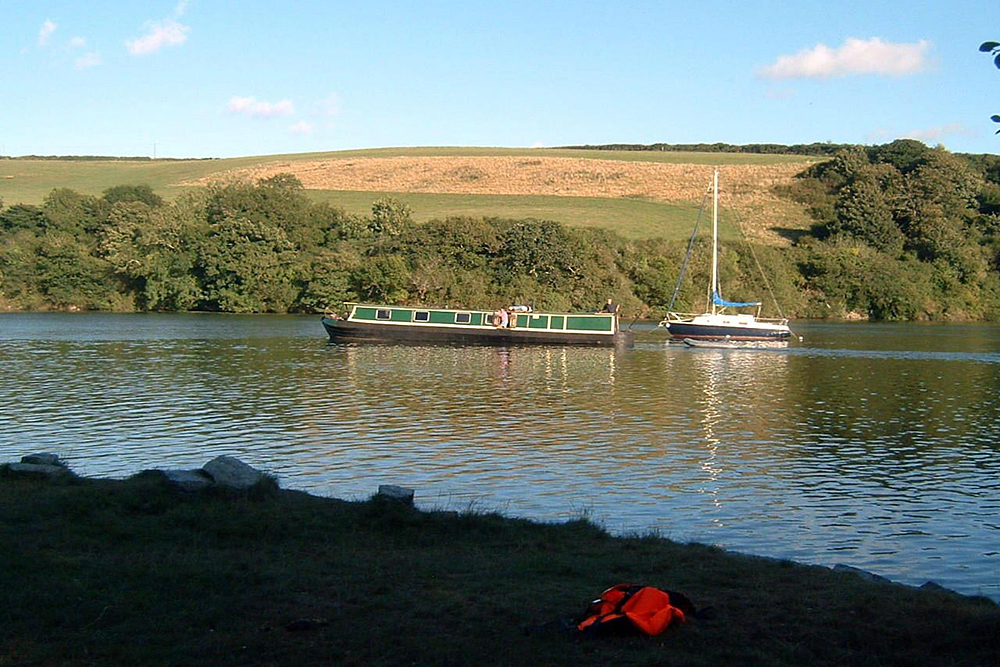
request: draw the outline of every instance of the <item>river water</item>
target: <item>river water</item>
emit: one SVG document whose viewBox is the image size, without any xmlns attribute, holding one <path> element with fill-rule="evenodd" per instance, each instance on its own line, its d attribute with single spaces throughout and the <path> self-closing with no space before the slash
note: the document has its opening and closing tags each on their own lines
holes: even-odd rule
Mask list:
<svg viewBox="0 0 1000 667">
<path fill-rule="evenodd" d="M 80 475 L 124 477 L 146 468 L 196 468 L 218 454 L 232 454 L 277 476 L 282 486 L 348 499 L 367 498 L 383 482 L 413 487 L 423 508 L 488 511 L 542 520 L 563 520 L 586 516 L 616 534 L 654 532 L 676 540 L 716 544 L 729 549 L 823 565 L 848 564 L 912 585 L 931 580 L 964 593 L 1000 596 L 1000 326 L 845 323 L 798 323 L 793 329 L 803 338 L 782 349 L 697 349 L 665 344 L 665 333 L 643 326 L 633 350 L 372 345 L 329 345 L 317 317 L 208 315 L 0 314 L 0 462 L 38 451 L 58 452 Z"/>
</svg>

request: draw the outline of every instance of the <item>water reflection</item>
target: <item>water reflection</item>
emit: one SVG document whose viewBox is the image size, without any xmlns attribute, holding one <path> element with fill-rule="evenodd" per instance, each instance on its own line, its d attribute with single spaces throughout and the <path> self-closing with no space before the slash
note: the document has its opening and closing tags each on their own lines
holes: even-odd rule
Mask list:
<svg viewBox="0 0 1000 667">
<path fill-rule="evenodd" d="M 232 453 L 277 474 L 285 486 L 347 498 L 367 497 L 382 481 L 414 486 L 422 506 L 496 509 L 540 519 L 565 519 L 585 513 L 616 531 L 657 531 L 672 538 L 717 543 L 734 549 L 825 564 L 843 562 L 916 584 L 931 579 L 966 592 L 1000 595 L 997 545 L 1000 539 L 1000 377 L 997 373 L 998 327 L 801 324 L 795 328 L 805 341 L 780 350 L 708 349 L 667 346 L 656 331 L 640 336 L 636 349 L 435 347 L 327 345 L 315 318 L 186 316 L 0 315 L 0 461 L 37 450 L 56 450 L 84 474 L 123 476 L 147 467 L 196 467 L 215 454 Z"/>
<path fill-rule="evenodd" d="M 700 464 L 700 468 L 705 475 L 705 485 L 698 490 L 709 495 L 713 509 L 721 511 L 722 505 L 719 495 L 719 487 L 718 482 L 723 472 L 718 456 L 718 452 L 721 442 L 716 433 L 715 426 L 722 421 L 722 415 L 720 410 L 721 398 L 717 390 L 714 375 L 718 370 L 709 365 L 702 393 L 704 404 L 702 422 L 704 434 L 703 442 L 708 455 Z M 711 521 L 718 526 L 722 521 L 716 516 L 712 516 Z M 709 355 L 702 355 L 701 361 L 706 362 L 711 361 Z M 721 361 L 722 355 L 717 353 L 711 356 Z"/>
</svg>

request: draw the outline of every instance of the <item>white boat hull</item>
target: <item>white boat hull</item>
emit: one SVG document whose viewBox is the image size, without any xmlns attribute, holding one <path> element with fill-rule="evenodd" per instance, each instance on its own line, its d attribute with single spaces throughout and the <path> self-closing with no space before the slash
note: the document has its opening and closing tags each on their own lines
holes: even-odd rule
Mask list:
<svg viewBox="0 0 1000 667">
<path fill-rule="evenodd" d="M 673 338 L 700 340 L 729 340 L 738 341 L 767 340 L 782 340 L 791 337 L 791 330 L 785 321 L 774 322 L 759 320 L 752 315 L 740 314 L 705 314 L 689 318 L 668 319 L 662 323 Z"/>
</svg>

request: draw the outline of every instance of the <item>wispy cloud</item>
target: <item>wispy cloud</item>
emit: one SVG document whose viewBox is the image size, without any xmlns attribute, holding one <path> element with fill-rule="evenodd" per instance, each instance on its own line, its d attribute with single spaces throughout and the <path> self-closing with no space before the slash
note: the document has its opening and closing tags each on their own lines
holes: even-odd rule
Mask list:
<svg viewBox="0 0 1000 667">
<path fill-rule="evenodd" d="M 340 102 L 336 93 L 332 93 L 320 101 L 318 105 L 319 114 L 326 116 L 335 116 L 339 114 L 340 108 Z"/>
<path fill-rule="evenodd" d="M 232 97 L 227 106 L 228 110 L 233 113 L 244 114 L 253 117 L 268 118 L 282 116 L 287 116 L 293 114 L 295 110 L 292 101 L 287 99 L 274 103 L 263 101 L 258 101 L 253 97 Z"/>
<path fill-rule="evenodd" d="M 46 19 L 39 30 L 37 43 L 40 48 L 46 48 L 53 44 L 52 37 L 58 26 L 53 21 Z M 81 36 L 73 36 L 61 46 L 56 47 L 59 52 L 73 58 L 73 53 L 80 53 L 80 50 L 86 48 L 86 39 Z M 97 52 L 93 51 L 78 55 L 74 59 L 74 68 L 78 70 L 86 69 L 101 64 L 102 60 Z"/>
<path fill-rule="evenodd" d="M 78 70 L 87 69 L 101 64 L 102 61 L 98 53 L 94 52 L 89 52 L 76 58 L 74 62 L 74 68 Z"/>
<path fill-rule="evenodd" d="M 302 120 L 289 127 L 289 131 L 294 134 L 301 135 L 309 135 L 313 132 L 315 125 L 306 121 Z"/>
<path fill-rule="evenodd" d="M 145 26 L 146 33 L 140 37 L 126 42 L 126 46 L 130 54 L 137 56 L 152 54 L 167 46 L 174 46 L 182 44 L 186 41 L 191 28 L 169 18 L 161 21 L 147 21 Z"/>
<path fill-rule="evenodd" d="M 975 136 L 976 132 L 961 122 L 956 122 L 920 129 L 914 129 L 904 132 L 881 127 L 870 133 L 865 139 L 872 143 L 883 143 L 902 138 L 916 139 L 928 145 L 942 143 L 947 137 L 960 136 Z"/>
<path fill-rule="evenodd" d="M 51 36 L 57 28 L 56 24 L 50 20 L 46 19 L 43 23 L 38 33 L 37 44 L 40 47 L 48 46 Z"/>
<path fill-rule="evenodd" d="M 903 136 L 910 138 L 917 139 L 926 143 L 938 143 L 947 137 L 958 135 L 971 136 L 975 133 L 960 121 L 948 124 L 910 131 Z"/>
<path fill-rule="evenodd" d="M 901 76 L 918 73 L 928 69 L 927 53 L 930 47 L 929 41 L 921 40 L 915 43 L 889 43 L 877 38 L 866 40 L 848 38 L 839 48 L 833 49 L 822 44 L 795 54 L 781 56 L 772 64 L 759 69 L 758 75 L 768 78 L 829 78 L 838 76 L 872 74 L 886 76 Z"/>
</svg>

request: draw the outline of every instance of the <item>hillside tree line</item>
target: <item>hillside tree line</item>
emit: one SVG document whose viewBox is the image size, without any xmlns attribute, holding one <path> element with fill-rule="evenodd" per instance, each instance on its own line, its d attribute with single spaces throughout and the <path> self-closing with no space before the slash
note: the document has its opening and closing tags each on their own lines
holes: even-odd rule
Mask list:
<svg viewBox="0 0 1000 667">
<path fill-rule="evenodd" d="M 94 197 L 63 188 L 52 190 L 40 206 L 0 203 L 0 308 L 134 311 L 317 312 L 349 300 L 477 308 L 523 303 L 537 308 L 570 311 L 596 309 L 609 295 L 621 303 L 628 316 L 663 316 L 688 245 L 685 241 L 654 239 L 632 241 L 606 230 L 574 228 L 550 220 L 455 217 L 416 224 L 405 202 L 381 197 L 363 217 L 310 199 L 294 176 L 279 175 L 256 182 L 218 183 L 166 202 L 146 185 L 120 185 Z M 764 314 L 797 317 L 865 317 L 892 320 L 1000 320 L 1000 160 L 994 156 L 961 156 L 903 139 L 883 146 L 843 148 L 831 159 L 810 168 L 779 193 L 804 204 L 816 221 L 811 231 L 798 236 L 790 247 L 736 245 L 722 248 L 719 268 L 728 299 L 744 300 L 775 293 Z M 695 242 L 687 276 L 673 310 L 700 311 L 704 306 L 710 248 L 707 239 Z M 767 267 L 767 285 L 759 275 L 758 265 Z"/>
</svg>

